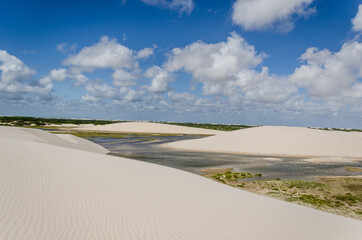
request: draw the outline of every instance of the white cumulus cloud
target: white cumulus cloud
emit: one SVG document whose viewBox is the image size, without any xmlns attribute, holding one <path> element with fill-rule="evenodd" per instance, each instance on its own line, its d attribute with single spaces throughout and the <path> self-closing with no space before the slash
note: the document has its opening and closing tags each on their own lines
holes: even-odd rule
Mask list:
<svg viewBox="0 0 362 240">
<path fill-rule="evenodd" d="M 142 93 L 140 93 L 132 89 L 128 89 L 126 95 L 124 96 L 124 100 L 126 100 L 128 102 L 134 102 L 141 101 L 141 97 Z"/>
<path fill-rule="evenodd" d="M 140 49 L 142 50 L 138 51 L 137 56 L 137 58 L 144 59 L 145 59 L 154 54 L 154 49 L 152 48 L 143 48 L 145 49 Z"/>
<path fill-rule="evenodd" d="M 306 88 L 309 94 L 318 98 L 328 98 L 354 96 L 362 95 L 360 86 L 362 74 L 362 42 L 346 42 L 339 51 L 334 53 L 328 50 L 319 50 L 315 48 L 310 48 L 299 58 L 306 63 L 295 70 L 294 74 L 290 76 L 291 81 L 295 83 L 300 87 Z"/>
<path fill-rule="evenodd" d="M 98 43 L 88 47 L 84 47 L 81 51 L 74 55 L 70 55 L 69 57 L 64 60 L 63 64 L 66 65 L 79 68 L 85 71 L 92 71 L 96 69 L 101 69 L 110 68 L 114 69 L 123 68 L 133 68 L 137 66 L 136 58 L 132 50 L 118 43 L 116 39 L 110 39 L 106 36 L 103 36 Z"/>
<path fill-rule="evenodd" d="M 50 77 L 54 80 L 59 82 L 63 81 L 67 78 L 68 74 L 67 75 L 67 70 L 63 68 L 58 68 L 60 69 L 55 69 L 51 70 L 50 75 Z"/>
<path fill-rule="evenodd" d="M 203 93 L 207 95 L 222 95 L 231 97 L 237 94 L 242 94 L 248 99 L 263 102 L 267 101 L 274 102 L 284 101 L 286 98 L 297 90 L 294 86 L 283 78 L 269 75 L 268 68 L 264 67 L 260 73 L 255 68 L 260 65 L 265 57 L 265 53 L 258 54 L 253 46 L 249 45 L 245 40 L 236 33 L 232 33 L 226 42 L 211 44 L 200 42 L 193 43 L 182 49 L 179 48 L 173 49 L 164 67 L 168 72 L 174 72 L 182 70 L 192 75 L 193 79 L 203 84 Z"/>
<path fill-rule="evenodd" d="M 64 42 L 65 43 L 61 43 L 56 46 L 56 50 L 60 52 L 61 53 L 66 54 L 64 53 L 74 52 L 76 50 L 77 46 L 76 44 L 71 44 Z"/>
<path fill-rule="evenodd" d="M 254 67 L 261 63 L 265 55 L 263 54 L 257 54 L 254 47 L 250 45 L 241 37 L 237 33 L 232 33 L 232 36 L 228 37 L 227 41 L 214 44 L 209 44 L 201 42 L 196 42 L 189 45 L 182 49 L 178 48 L 173 49 L 169 58 L 165 65 L 166 70 L 173 72 L 183 69 L 192 74 L 194 78 L 202 82 L 205 81 L 221 81 L 227 79 L 234 78 L 236 73 L 238 73 L 240 69 Z"/>
<path fill-rule="evenodd" d="M 0 69 L 1 73 L 0 80 L 0 92 L 17 93 L 34 93 L 45 94 L 49 93 L 52 89 L 53 85 L 50 83 L 42 83 L 41 81 L 37 81 L 33 78 L 36 73 L 36 71 L 30 68 L 24 64 L 21 60 L 5 51 L 0 50 Z"/>
<path fill-rule="evenodd" d="M 174 80 L 171 74 L 166 71 L 163 69 L 157 66 L 153 66 L 146 71 L 144 75 L 148 78 L 151 78 L 151 84 L 149 88 L 150 91 L 157 93 L 161 93 L 165 92 L 169 90 L 169 83 Z"/>
<path fill-rule="evenodd" d="M 358 8 L 358 11 L 356 16 L 352 20 L 352 29 L 355 31 L 362 31 L 362 4 L 360 4 Z"/>
<path fill-rule="evenodd" d="M 99 99 L 93 96 L 86 94 L 82 96 L 82 100 L 85 101 L 91 102 L 95 102 L 99 101 Z"/>
<path fill-rule="evenodd" d="M 190 14 L 194 8 L 194 1 L 192 0 L 140 0 L 143 2 L 149 5 L 156 6 L 164 8 L 168 8 L 172 10 L 178 11 L 181 13 L 185 13 L 183 12 Z"/>
<path fill-rule="evenodd" d="M 194 104 L 196 102 L 197 98 L 198 97 L 187 92 L 178 93 L 174 92 L 169 92 L 168 95 L 168 97 L 172 102 L 184 104 L 186 102 Z"/>
<path fill-rule="evenodd" d="M 268 68 L 264 67 L 261 73 L 255 73 L 250 75 L 246 77 L 239 76 L 239 80 L 235 82 L 236 86 L 239 86 L 245 94 L 245 99 L 261 103 L 278 103 L 286 101 L 291 95 L 297 93 L 297 87 L 290 83 L 286 77 L 275 76 L 268 74 Z"/>
<path fill-rule="evenodd" d="M 1 76 L 1 78 L 2 82 L 7 83 L 12 83 L 18 81 L 23 81 L 28 79 L 32 77 L 36 72 L 28 67 L 19 59 L 9 54 L 5 51 L 0 51 L 0 70 L 2 71 Z"/>
<path fill-rule="evenodd" d="M 133 74 L 123 69 L 117 69 L 112 75 L 113 83 L 115 86 L 122 87 L 127 87 L 132 86 L 136 84 L 136 76 Z"/>
<path fill-rule="evenodd" d="M 91 95 L 85 95 L 83 96 L 83 100 L 94 101 L 105 99 L 110 99 L 114 97 L 115 97 L 116 93 L 115 89 L 112 87 L 99 80 L 100 81 L 88 82 L 88 83 L 86 87 L 87 92 Z"/>
<path fill-rule="evenodd" d="M 271 28 L 275 28 L 282 32 L 290 32 L 294 27 L 294 20 L 295 16 L 307 16 L 316 11 L 310 6 L 315 0 L 238 0 L 234 3 L 233 8 L 232 19 L 234 23 L 241 26 L 246 30 L 263 30 Z"/>
<path fill-rule="evenodd" d="M 60 82 L 64 81 L 67 79 L 69 79 L 73 81 L 75 86 L 79 86 L 85 83 L 90 80 L 84 75 L 79 73 L 74 73 L 64 68 L 58 68 L 60 69 L 55 69 L 51 70 L 49 74 L 41 79 L 40 80 L 39 82 L 43 84 L 48 84 L 54 82 L 52 81 Z"/>
</svg>

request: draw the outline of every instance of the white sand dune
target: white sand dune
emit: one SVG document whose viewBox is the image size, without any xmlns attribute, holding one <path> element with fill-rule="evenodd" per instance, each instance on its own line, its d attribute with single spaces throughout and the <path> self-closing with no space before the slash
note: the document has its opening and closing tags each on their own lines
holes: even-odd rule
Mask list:
<svg viewBox="0 0 362 240">
<path fill-rule="evenodd" d="M 125 122 L 123 123 L 118 123 L 103 125 L 93 125 L 81 126 L 76 130 L 99 131 L 116 132 L 139 133 L 151 133 L 172 134 L 194 134 L 209 135 L 213 135 L 224 132 L 223 131 L 219 131 L 206 129 L 189 127 L 166 124 L 146 122 Z"/>
<path fill-rule="evenodd" d="M 217 152 L 238 153 L 264 155 L 282 155 L 305 156 L 314 156 L 353 157 L 362 158 L 362 132 L 356 132 L 328 131 L 297 127 L 264 126 L 245 129 L 225 133 L 201 139 L 187 140 L 164 144 L 164 146 L 174 148 L 186 150 L 197 151 Z"/>
<path fill-rule="evenodd" d="M 297 239 L 360 240 L 362 235 L 362 222 L 242 191 L 187 172 L 148 163 L 65 147 L 56 136 L 37 130 L 29 130 L 0 127 L 0 239 L 13 240 L 47 240 L 51 239 L 80 240 L 97 240 L 101 239 L 114 240 L 175 240 L 182 239 L 209 240 L 272 239 L 284 240 Z"/>
<path fill-rule="evenodd" d="M 109 152 L 108 150 L 99 145 L 81 138 L 68 134 L 51 134 L 45 131 L 41 131 L 36 129 L 24 128 L 12 127 L 8 127 L 2 126 L 0 129 L 0 139 L 2 144 L 6 143 L 6 142 L 14 140 L 34 142 L 45 143 L 62 147 L 70 148 L 104 154 Z"/>
</svg>

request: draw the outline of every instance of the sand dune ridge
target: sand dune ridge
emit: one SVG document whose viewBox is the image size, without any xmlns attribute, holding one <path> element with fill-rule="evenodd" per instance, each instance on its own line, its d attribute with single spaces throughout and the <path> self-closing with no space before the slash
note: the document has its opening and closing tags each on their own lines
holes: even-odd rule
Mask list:
<svg viewBox="0 0 362 240">
<path fill-rule="evenodd" d="M 285 155 L 300 156 L 343 157 L 362 157 L 362 132 L 327 131 L 298 127 L 264 126 L 245 129 L 219 134 L 201 139 L 180 141 L 167 144 L 163 146 L 179 149 L 197 151 L 220 152 L 265 155 Z"/>
</svg>

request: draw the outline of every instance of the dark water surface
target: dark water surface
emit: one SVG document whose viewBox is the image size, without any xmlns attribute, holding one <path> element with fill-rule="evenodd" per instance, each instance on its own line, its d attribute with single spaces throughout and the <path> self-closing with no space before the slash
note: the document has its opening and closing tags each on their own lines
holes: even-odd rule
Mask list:
<svg viewBox="0 0 362 240">
<path fill-rule="evenodd" d="M 354 172 L 346 171 L 345 167 L 350 166 L 362 168 L 362 160 L 356 163 L 309 163 L 302 160 L 305 158 L 295 157 L 255 156 L 235 154 L 211 153 L 181 151 L 177 150 L 164 148 L 159 146 L 161 144 L 180 140 L 200 138 L 205 136 L 193 136 L 189 135 L 181 136 L 150 136 L 130 135 L 123 138 L 90 138 L 89 140 L 101 145 L 109 150 L 111 155 L 129 158 L 147 162 L 171 167 L 195 173 L 200 175 L 200 170 L 207 168 L 234 168 L 234 171 L 243 172 L 249 172 L 253 174 L 260 173 L 264 176 L 260 179 L 273 179 L 277 178 L 286 179 L 300 179 L 309 180 L 316 176 L 348 176 L 361 175 L 361 172 Z"/>
</svg>

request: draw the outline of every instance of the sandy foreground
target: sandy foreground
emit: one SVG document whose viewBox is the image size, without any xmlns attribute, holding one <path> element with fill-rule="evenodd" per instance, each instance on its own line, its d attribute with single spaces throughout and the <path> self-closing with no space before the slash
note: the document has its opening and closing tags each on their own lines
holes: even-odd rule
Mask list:
<svg viewBox="0 0 362 240">
<path fill-rule="evenodd" d="M 103 125 L 84 125 L 74 129 L 79 130 L 95 131 L 110 132 L 114 132 L 137 133 L 151 133 L 172 134 L 192 134 L 209 135 L 213 135 L 218 134 L 224 132 L 222 131 L 212 130 L 206 129 L 189 127 L 166 124 L 146 122 L 125 122 L 123 123 L 118 123 Z"/>
<path fill-rule="evenodd" d="M 179 149 L 197 151 L 235 153 L 264 155 L 284 155 L 299 156 L 322 157 L 333 157 L 331 158 L 311 158 L 310 161 L 320 161 L 324 162 L 329 161 L 339 162 L 344 161 L 362 160 L 362 132 L 328 131 L 297 127 L 263 126 L 259 127 L 244 129 L 220 134 L 202 139 L 188 140 L 181 141 L 165 144 L 162 146 Z"/>
<path fill-rule="evenodd" d="M 250 193 L 215 182 L 197 175 L 166 167 L 123 158 L 105 155 L 106 150 L 99 146 L 72 136 L 58 136 L 39 130 L 8 127 L 0 127 L 0 239 L 13 240 L 90 239 L 140 240 L 150 239 L 161 240 L 188 239 L 203 240 L 218 239 L 222 240 L 259 239 L 301 239 L 331 240 L 350 239 L 362 239 L 362 222 Z"/>
</svg>

